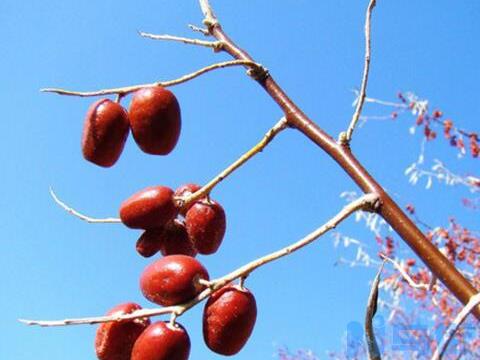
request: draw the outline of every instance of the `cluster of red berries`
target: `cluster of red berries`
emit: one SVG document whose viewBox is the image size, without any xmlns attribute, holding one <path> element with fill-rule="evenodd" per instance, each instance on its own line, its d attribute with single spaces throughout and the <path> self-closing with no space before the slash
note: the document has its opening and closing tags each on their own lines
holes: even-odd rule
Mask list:
<svg viewBox="0 0 480 360">
<path fill-rule="evenodd" d="M 207 197 L 201 199 L 182 208 L 177 208 L 174 198 L 184 198 L 200 189 L 197 184 L 188 184 L 180 187 L 175 191 L 165 186 L 159 186 L 149 187 L 138 192 L 123 202 L 120 207 L 120 218 L 127 227 L 145 230 L 136 243 L 136 248 L 139 254 L 145 257 L 149 257 L 160 251 L 164 256 L 176 254 L 181 254 L 194 257 L 198 253 L 205 255 L 214 254 L 221 244 L 226 230 L 226 217 L 223 207 L 217 202 Z"/>
<path fill-rule="evenodd" d="M 223 240 L 226 229 L 226 216 L 223 207 L 208 196 L 180 206 L 176 199 L 184 199 L 201 189 L 197 184 L 185 184 L 174 191 L 167 186 L 152 186 L 137 192 L 123 202 L 120 207 L 120 218 L 123 224 L 130 228 L 144 230 L 136 244 L 137 253 L 148 258 L 159 252 L 164 256 L 146 267 L 140 278 L 140 290 L 149 301 L 162 306 L 170 306 L 182 304 L 193 299 L 207 287 L 209 274 L 203 265 L 194 257 L 198 254 L 209 255 L 217 251 Z M 110 167 L 119 159 L 130 130 L 138 146 L 148 154 L 165 155 L 171 152 L 177 143 L 181 127 L 180 110 L 176 97 L 169 91 L 159 86 L 138 90 L 134 95 L 128 112 L 117 102 L 102 98 L 90 106 L 86 117 L 82 140 L 82 151 L 85 159 L 103 167 Z M 178 323 L 160 321 L 152 324 L 148 318 L 103 323 L 97 330 L 95 345 L 97 357 L 102 360 L 187 360 L 190 352 L 190 339 L 185 329 Z M 229 284 L 214 292 L 206 303 L 203 318 L 203 333 L 206 345 L 214 352 L 224 355 L 232 355 L 238 353 L 246 343 L 253 330 L 257 312 L 255 299 L 249 290 L 240 285 Z M 118 315 L 129 314 L 142 308 L 134 303 L 125 303 L 112 308 L 107 315 Z"/>
</svg>

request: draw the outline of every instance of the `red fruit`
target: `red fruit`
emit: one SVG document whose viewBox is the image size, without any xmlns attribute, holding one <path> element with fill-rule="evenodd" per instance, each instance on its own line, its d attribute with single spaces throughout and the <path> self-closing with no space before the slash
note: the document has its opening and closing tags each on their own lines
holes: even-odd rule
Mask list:
<svg viewBox="0 0 480 360">
<path fill-rule="evenodd" d="M 180 254 L 189 256 L 194 257 L 198 254 L 192 243 L 187 232 L 184 222 L 175 221 L 165 226 L 162 239 L 160 250 L 164 256 Z"/>
<path fill-rule="evenodd" d="M 101 324 L 96 333 L 95 344 L 95 348 L 98 359 L 105 360 L 130 360 L 131 353 L 135 342 L 140 335 L 150 324 L 150 320 L 146 317 L 145 319 L 129 320 L 116 321 Z M 128 314 L 142 308 L 134 303 L 126 303 L 118 305 L 109 311 L 106 315 L 115 315 Z"/>
<path fill-rule="evenodd" d="M 87 160 L 100 166 L 106 167 L 110 167 L 117 161 L 121 154 L 129 132 L 129 122 L 128 115 L 124 108 L 119 104 L 108 99 L 101 99 L 90 105 L 85 119 L 81 143 L 83 156 Z"/>
<path fill-rule="evenodd" d="M 172 151 L 178 140 L 181 128 L 181 121 L 180 108 L 176 98 L 173 93 L 159 86 L 155 86 L 138 90 L 133 96 L 129 111 L 130 124 L 133 136 L 139 147 L 146 153 L 158 155 L 166 155 Z"/>
<path fill-rule="evenodd" d="M 179 197 L 179 198 L 183 197 L 188 196 L 201 189 L 201 186 L 200 186 L 196 184 L 186 184 L 181 186 L 175 190 L 174 197 Z M 192 204 L 191 204 L 187 207 L 183 208 L 179 211 L 182 216 L 185 216 L 187 211 L 194 205 Z"/>
<path fill-rule="evenodd" d="M 120 207 L 120 217 L 122 222 L 127 226 L 131 228 L 149 229 L 161 227 L 175 218 L 178 212 L 173 201 L 173 192 L 170 188 L 162 186 L 156 186 L 154 187 L 149 187 L 138 192 L 123 202 Z"/>
<path fill-rule="evenodd" d="M 137 241 L 136 245 L 136 249 L 139 254 L 145 257 L 151 257 L 159 251 L 165 256 L 181 254 L 195 257 L 197 253 L 189 237 L 184 224 L 178 221 L 174 221 L 160 228 L 146 230 Z"/>
<path fill-rule="evenodd" d="M 147 299 L 160 305 L 167 306 L 183 303 L 192 299 L 206 287 L 199 283 L 199 279 L 209 280 L 209 276 L 207 271 L 202 264 L 192 257 L 184 255 L 171 255 L 162 258 L 147 266 L 141 276 L 140 281 L 140 287 L 142 292 Z"/>
<path fill-rule="evenodd" d="M 226 355 L 233 355 L 239 352 L 245 344 L 253 331 L 256 319 L 257 311 L 255 298 L 248 289 L 233 285 L 229 285 L 212 294 L 205 306 L 203 317 L 203 333 L 204 339 L 208 347 L 213 351 L 219 354 Z"/>
<path fill-rule="evenodd" d="M 189 356 L 191 343 L 188 335 L 185 329 L 179 324 L 171 325 L 165 322 L 159 321 L 149 326 L 141 335 L 135 343 L 131 355 L 131 360 L 187 360 Z"/>
<path fill-rule="evenodd" d="M 136 245 L 136 249 L 139 254 L 144 257 L 150 257 L 156 254 L 161 249 L 163 238 L 164 228 L 159 228 L 157 229 L 150 229 L 143 232 L 143 233 L 137 241 Z"/>
<path fill-rule="evenodd" d="M 194 246 L 200 254 L 212 254 L 216 252 L 222 242 L 226 228 L 226 217 L 223 209 L 216 201 L 201 201 L 194 204 L 188 211 L 185 218 L 185 222 L 187 231 Z"/>
</svg>

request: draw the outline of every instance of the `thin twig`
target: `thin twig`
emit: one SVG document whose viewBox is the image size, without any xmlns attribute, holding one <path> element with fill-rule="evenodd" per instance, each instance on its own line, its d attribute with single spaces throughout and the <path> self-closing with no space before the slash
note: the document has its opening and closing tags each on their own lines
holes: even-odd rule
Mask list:
<svg viewBox="0 0 480 360">
<path fill-rule="evenodd" d="M 378 290 L 380 282 L 381 276 L 385 261 L 384 261 L 380 267 L 372 284 L 372 285 L 368 300 L 367 307 L 365 323 L 365 330 L 367 346 L 368 356 L 368 360 L 381 360 L 381 356 L 375 336 L 373 325 L 373 319 L 377 311 L 378 294 Z"/>
<path fill-rule="evenodd" d="M 401 103 L 397 103 L 374 98 L 366 97 L 364 99 L 365 102 L 377 104 L 381 105 L 388 106 L 396 108 L 404 109 L 408 109 L 408 105 Z"/>
<path fill-rule="evenodd" d="M 467 305 L 463 308 L 450 325 L 446 331 L 443 336 L 440 344 L 435 351 L 431 359 L 432 360 L 441 360 L 449 344 L 453 338 L 455 334 L 459 328 L 466 319 L 471 312 L 480 304 L 480 293 L 471 297 Z"/>
<path fill-rule="evenodd" d="M 128 314 L 120 315 L 94 317 L 73 319 L 68 319 L 56 321 L 42 321 L 20 319 L 19 321 L 28 325 L 35 325 L 47 327 L 86 324 L 92 324 L 123 320 L 129 320 L 160 315 L 170 313 L 176 313 L 178 317 L 195 305 L 207 298 L 215 291 L 230 283 L 236 279 L 245 277 L 256 269 L 264 265 L 290 254 L 311 243 L 328 231 L 334 228 L 353 213 L 358 210 L 368 210 L 373 208 L 378 204 L 379 198 L 377 194 L 367 194 L 348 204 L 338 213 L 326 223 L 314 231 L 298 241 L 288 246 L 251 262 L 218 279 L 211 281 L 211 286 L 207 288 L 190 301 L 184 304 L 162 308 L 148 309 L 142 309 Z"/>
<path fill-rule="evenodd" d="M 188 26 L 192 31 L 201 33 L 202 34 L 205 36 L 209 36 L 210 34 L 208 30 L 209 29 L 205 29 L 192 24 L 188 24 Z"/>
<path fill-rule="evenodd" d="M 402 267 L 394 260 L 390 258 L 383 254 L 379 254 L 384 260 L 388 261 L 393 264 L 394 267 L 399 271 L 401 275 L 407 282 L 411 287 L 418 289 L 430 290 L 431 286 L 435 286 L 434 282 L 433 285 L 430 283 L 431 284 L 416 283 Z"/>
<path fill-rule="evenodd" d="M 51 196 L 55 202 L 67 212 L 80 219 L 89 223 L 121 223 L 121 220 L 118 218 L 95 218 L 88 216 L 85 215 L 79 212 L 73 208 L 69 206 L 61 200 L 57 196 L 52 188 L 50 188 L 49 191 Z"/>
<path fill-rule="evenodd" d="M 138 32 L 143 37 L 155 40 L 175 41 L 180 42 L 187 44 L 207 47 L 212 48 L 216 51 L 221 50 L 223 46 L 223 42 L 219 41 L 207 41 L 182 37 L 175 36 L 164 34 L 166 35 L 158 35 L 145 32 Z"/>
<path fill-rule="evenodd" d="M 55 93 L 60 95 L 64 95 L 84 97 L 100 96 L 114 94 L 119 94 L 123 96 L 143 88 L 155 86 L 169 87 L 189 81 L 197 77 L 213 70 L 236 66 L 248 66 L 255 69 L 262 68 L 261 65 L 249 60 L 235 60 L 217 63 L 216 63 L 193 72 L 176 79 L 167 81 L 136 85 L 131 86 L 107 89 L 92 91 L 82 92 L 67 90 L 59 88 L 46 88 L 39 90 L 42 92 L 46 92 Z"/>
<path fill-rule="evenodd" d="M 239 158 L 225 169 L 208 183 L 200 189 L 186 198 L 184 199 L 176 199 L 179 206 L 183 207 L 208 195 L 215 186 L 226 178 L 233 172 L 254 156 L 263 150 L 273 139 L 278 133 L 287 127 L 287 119 L 283 116 L 264 136 L 259 143 L 258 143 Z"/>
<path fill-rule="evenodd" d="M 365 100 L 370 67 L 371 47 L 371 20 L 372 12 L 376 4 L 376 0 L 371 0 L 367 8 L 365 24 L 365 50 L 364 69 L 363 73 L 361 86 L 357 101 L 356 108 L 346 133 L 340 140 L 340 141 L 347 145 L 351 140 L 353 133 L 355 127 L 360 117 Z"/>
</svg>

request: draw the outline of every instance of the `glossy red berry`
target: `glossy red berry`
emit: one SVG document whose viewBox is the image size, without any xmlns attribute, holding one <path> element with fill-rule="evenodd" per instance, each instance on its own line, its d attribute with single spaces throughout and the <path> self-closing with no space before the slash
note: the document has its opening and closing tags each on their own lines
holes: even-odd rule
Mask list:
<svg viewBox="0 0 480 360">
<path fill-rule="evenodd" d="M 184 255 L 170 255 L 157 260 L 145 268 L 140 279 L 140 287 L 142 292 L 147 299 L 157 304 L 165 306 L 176 305 L 188 301 L 192 299 L 206 287 L 199 283 L 199 279 L 209 280 L 209 276 L 207 271 L 200 262 L 192 257 Z"/>
<path fill-rule="evenodd" d="M 179 198 L 183 197 L 188 196 L 201 189 L 201 186 L 200 186 L 196 184 L 189 183 L 191 184 L 186 184 L 181 186 L 175 190 L 174 195 L 174 197 L 178 197 Z M 185 216 L 187 211 L 193 206 L 193 204 L 189 204 L 189 206 L 183 208 L 179 211 L 182 216 Z"/>
<path fill-rule="evenodd" d="M 122 152 L 129 132 L 129 122 L 128 115 L 124 108 L 119 104 L 108 99 L 101 99 L 90 105 L 85 119 L 81 144 L 83 156 L 87 160 L 97 165 L 104 167 L 109 167 L 115 164 Z"/>
<path fill-rule="evenodd" d="M 173 200 L 173 192 L 170 188 L 162 186 L 156 186 L 154 187 L 149 187 L 138 192 L 123 202 L 120 207 L 120 217 L 122 222 L 127 226 L 131 228 L 149 229 L 161 227 L 175 218 L 178 212 Z"/>
<path fill-rule="evenodd" d="M 163 238 L 164 228 L 153 229 L 145 230 L 137 241 L 136 244 L 136 251 L 142 256 L 147 258 L 152 256 L 156 254 L 161 249 Z"/>
<path fill-rule="evenodd" d="M 254 297 L 248 289 L 233 285 L 229 285 L 212 294 L 205 306 L 203 317 L 203 334 L 205 342 L 210 349 L 218 354 L 227 355 L 233 355 L 239 352 L 246 343 L 252 332 L 255 324 L 257 312 L 256 302 Z"/>
<path fill-rule="evenodd" d="M 198 254 L 192 243 L 186 229 L 185 224 L 179 221 L 175 221 L 171 223 L 166 225 L 164 229 L 160 250 L 163 256 L 180 254 L 189 256 L 194 257 Z"/>
<path fill-rule="evenodd" d="M 221 205 L 214 201 L 199 201 L 192 206 L 186 213 L 185 220 L 187 231 L 194 246 L 200 254 L 211 254 L 215 253 L 221 244 L 226 230 L 226 218 L 225 213 Z"/>
<path fill-rule="evenodd" d="M 184 328 L 179 324 L 172 325 L 165 322 L 161 321 L 152 324 L 144 331 L 135 343 L 131 355 L 131 360 L 187 360 L 189 356 L 191 344 L 188 334 Z"/>
<path fill-rule="evenodd" d="M 180 108 L 176 98 L 172 92 L 159 86 L 155 86 L 138 90 L 133 96 L 129 111 L 129 116 L 133 137 L 140 148 L 146 153 L 158 155 L 165 155 L 171 152 L 177 143 L 180 134 L 181 126 L 181 121 Z"/>
<path fill-rule="evenodd" d="M 135 342 L 140 335 L 150 324 L 150 320 L 147 318 L 143 319 L 116 321 L 101 324 L 96 332 L 95 343 L 95 349 L 98 359 L 103 360 L 130 360 L 131 353 Z M 134 303 L 126 303 L 118 305 L 109 311 L 106 315 L 119 315 L 128 314 L 142 308 Z"/>
</svg>

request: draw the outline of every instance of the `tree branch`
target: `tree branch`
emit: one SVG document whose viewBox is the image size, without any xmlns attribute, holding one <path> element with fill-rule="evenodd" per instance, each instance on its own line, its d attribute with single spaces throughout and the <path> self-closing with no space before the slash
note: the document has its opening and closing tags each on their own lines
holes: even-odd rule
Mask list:
<svg viewBox="0 0 480 360">
<path fill-rule="evenodd" d="M 261 65 L 249 60 L 235 60 L 231 61 L 221 62 L 200 69 L 192 73 L 187 74 L 177 79 L 167 81 L 136 85 L 131 86 L 83 92 L 67 90 L 59 88 L 46 88 L 39 90 L 42 92 L 46 92 L 55 93 L 61 95 L 84 97 L 101 96 L 106 95 L 117 94 L 123 96 L 143 88 L 155 86 L 169 87 L 172 86 L 187 82 L 208 72 L 218 69 L 236 66 L 245 66 L 252 69 L 263 68 Z"/>
<path fill-rule="evenodd" d="M 340 166 L 361 189 L 365 193 L 376 193 L 380 196 L 382 205 L 378 212 L 385 220 L 412 249 L 429 268 L 436 277 L 465 305 L 471 297 L 478 292 L 472 285 L 438 249 L 425 236 L 415 224 L 386 192 L 383 188 L 362 165 L 352 153 L 350 147 L 345 144 L 339 144 L 306 115 L 288 96 L 283 89 L 276 82 L 270 74 L 266 72 L 266 76 L 256 78 L 257 81 L 284 112 L 288 125 L 297 129 L 334 159 Z M 208 1 L 200 0 L 203 12 L 206 17 L 213 20 L 209 28 L 210 34 L 225 44 L 223 50 L 236 59 L 254 61 L 250 55 L 227 36 L 215 16 Z M 480 311 L 474 310 L 475 316 L 480 319 Z M 259 33 L 262 29 L 257 29 Z"/>
<path fill-rule="evenodd" d="M 209 29 L 217 24 L 218 22 L 216 17 L 211 6 L 210 5 L 209 0 L 199 0 L 200 5 L 202 12 L 204 15 L 204 19 L 203 21 L 204 25 L 208 27 Z"/>
<path fill-rule="evenodd" d="M 177 198 L 176 200 L 178 207 L 183 207 L 204 197 L 210 193 L 213 188 L 246 162 L 265 148 L 280 131 L 284 130 L 287 126 L 287 121 L 285 117 L 282 117 L 265 135 L 259 143 L 258 143 L 214 178 L 210 182 L 194 193 L 185 198 Z"/>
<path fill-rule="evenodd" d="M 174 41 L 181 42 L 187 44 L 207 47 L 211 48 L 215 51 L 220 51 L 223 45 L 223 43 L 219 41 L 207 41 L 182 37 L 175 36 L 164 34 L 166 35 L 158 35 L 145 32 L 139 32 L 140 36 L 151 39 L 155 40 Z"/>
<path fill-rule="evenodd" d="M 49 191 L 51 196 L 56 203 L 67 212 L 76 217 L 80 219 L 89 223 L 121 223 L 121 220 L 118 218 L 108 217 L 110 218 L 95 218 L 88 216 L 84 215 L 68 205 L 58 198 L 52 188 L 50 188 Z"/>
<path fill-rule="evenodd" d="M 440 344 L 435 351 L 431 359 L 432 360 L 440 360 L 443 356 L 449 344 L 453 338 L 455 334 L 459 328 L 466 319 L 471 312 L 480 304 L 480 293 L 471 297 L 470 301 L 467 304 L 456 317 L 453 322 L 452 322 L 443 336 Z"/>
<path fill-rule="evenodd" d="M 377 207 L 379 198 L 377 194 L 367 194 L 348 204 L 338 213 L 326 223 L 314 231 L 298 241 L 288 246 L 251 262 L 218 279 L 210 281 L 210 287 L 203 291 L 193 299 L 185 304 L 161 308 L 151 309 L 142 309 L 128 314 L 120 315 L 94 317 L 60 320 L 56 321 L 30 320 L 19 319 L 20 322 L 29 325 L 35 325 L 47 327 L 88 324 L 93 324 L 123 320 L 129 320 L 160 315 L 170 313 L 175 313 L 178 317 L 194 306 L 208 297 L 215 291 L 237 279 L 244 278 L 258 268 L 283 257 L 289 255 L 298 250 L 311 243 L 330 230 L 334 228 L 353 213 L 359 210 L 370 210 Z"/>
<path fill-rule="evenodd" d="M 416 283 L 402 267 L 397 262 L 383 254 L 379 255 L 386 261 L 388 261 L 393 264 L 394 267 L 399 271 L 401 275 L 407 282 L 412 288 L 420 289 L 429 290 L 434 286 L 434 282 L 429 284 Z"/>
<path fill-rule="evenodd" d="M 366 96 L 366 90 L 368 82 L 369 72 L 370 68 L 371 46 L 371 18 L 373 10 L 376 4 L 376 0 L 371 0 L 367 8 L 365 24 L 365 51 L 364 68 L 360 90 L 357 100 L 356 107 L 355 111 L 353 115 L 349 126 L 346 133 L 342 133 L 340 137 L 339 141 L 345 144 L 350 143 L 355 127 L 360 117 L 362 111 Z"/>
<path fill-rule="evenodd" d="M 378 292 L 381 276 L 382 271 L 384 266 L 384 262 L 383 262 L 372 284 L 371 290 L 369 296 L 367 306 L 365 325 L 366 343 L 367 341 L 368 360 L 381 360 L 381 355 L 377 343 L 373 327 L 373 319 L 377 311 Z"/>
</svg>

